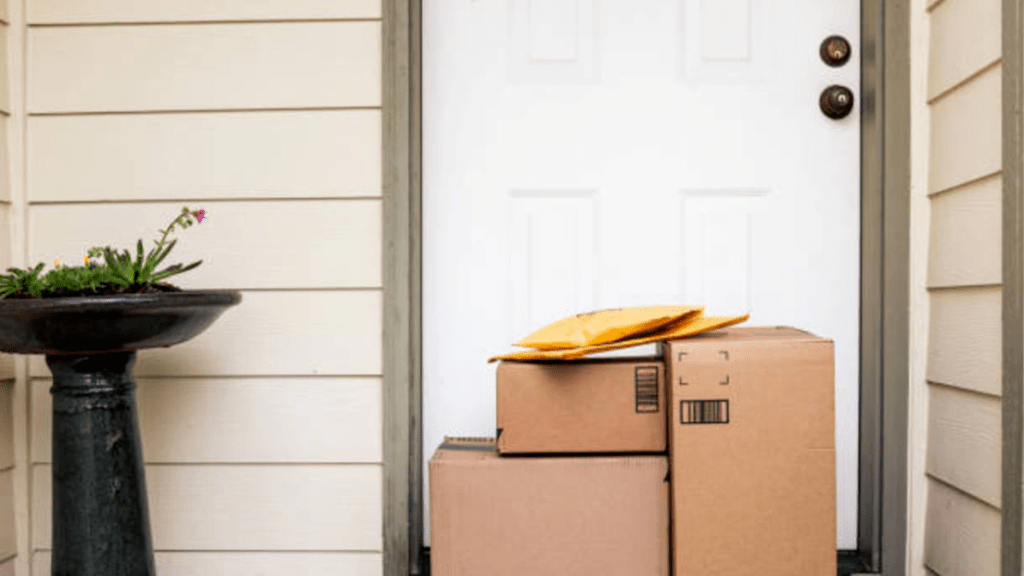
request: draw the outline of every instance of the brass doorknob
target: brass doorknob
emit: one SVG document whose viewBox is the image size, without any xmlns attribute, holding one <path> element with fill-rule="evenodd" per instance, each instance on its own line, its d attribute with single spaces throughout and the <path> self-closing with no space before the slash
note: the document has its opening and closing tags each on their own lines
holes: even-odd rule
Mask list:
<svg viewBox="0 0 1024 576">
<path fill-rule="evenodd" d="M 822 42 L 819 53 L 822 60 L 828 65 L 832 67 L 836 67 L 841 66 L 849 60 L 851 51 L 849 42 L 841 36 L 837 35 L 833 35 L 828 37 Z"/>
<path fill-rule="evenodd" d="M 819 100 L 820 108 L 825 115 L 833 119 L 840 119 L 846 117 L 852 110 L 854 103 L 854 97 L 852 91 L 844 86 L 836 85 L 831 85 L 823 90 Z"/>
</svg>

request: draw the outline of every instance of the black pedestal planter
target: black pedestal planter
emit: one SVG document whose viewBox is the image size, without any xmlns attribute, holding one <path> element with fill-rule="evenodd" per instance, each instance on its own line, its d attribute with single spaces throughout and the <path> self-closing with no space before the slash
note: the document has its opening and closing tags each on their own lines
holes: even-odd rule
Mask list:
<svg viewBox="0 0 1024 576">
<path fill-rule="evenodd" d="M 137 349 L 167 347 L 189 340 L 209 327 L 227 308 L 242 301 L 239 291 L 212 290 L 114 296 L 0 300 L 0 351 L 19 354 L 44 354 L 53 376 L 53 545 L 51 575 L 56 576 L 150 576 L 155 575 L 142 455 L 132 375 Z"/>
</svg>

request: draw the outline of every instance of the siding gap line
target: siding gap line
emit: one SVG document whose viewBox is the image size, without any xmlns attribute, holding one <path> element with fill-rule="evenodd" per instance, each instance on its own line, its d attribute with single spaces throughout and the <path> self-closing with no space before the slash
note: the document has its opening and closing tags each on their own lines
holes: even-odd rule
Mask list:
<svg viewBox="0 0 1024 576">
<path fill-rule="evenodd" d="M 926 101 L 929 106 L 934 105 L 937 101 L 966 85 L 1003 63 L 1003 58 L 1000 56 L 993 61 L 985 65 L 975 72 L 947 88 L 932 96 Z"/>
<path fill-rule="evenodd" d="M 934 475 L 933 473 L 926 471 L 925 473 L 926 477 L 935 482 L 971 500 L 981 504 L 987 508 L 991 509 L 998 512 L 1001 512 L 1001 507 L 994 506 L 986 501 L 943 479 Z"/>
<path fill-rule="evenodd" d="M 998 288 L 1003 286 L 1002 283 L 991 283 L 989 284 L 974 284 L 952 285 L 948 285 L 928 286 L 926 288 L 929 293 L 934 292 L 942 292 L 958 290 L 977 290 L 989 288 Z"/>
<path fill-rule="evenodd" d="M 242 379 L 265 380 L 274 380 L 289 379 L 302 380 L 326 378 L 341 379 L 380 379 L 382 374 L 346 374 L 338 375 L 308 374 L 304 375 L 300 374 L 268 375 L 262 374 L 256 375 L 250 374 L 233 376 L 219 373 L 207 375 L 156 375 L 135 377 L 137 381 L 182 380 L 190 379 L 215 381 L 223 379 L 236 380 Z M 28 379 L 34 382 L 41 381 L 52 381 L 52 376 L 32 376 Z M 346 386 L 346 384 L 339 384 L 339 386 Z"/>
<path fill-rule="evenodd" d="M 187 109 L 104 111 L 73 111 L 27 112 L 28 117 L 83 116 L 134 115 L 169 114 L 208 114 L 272 112 L 321 112 L 344 111 L 381 111 L 382 107 L 378 105 L 355 105 L 351 106 L 308 106 L 259 108 Z"/>
<path fill-rule="evenodd" d="M 942 477 L 933 472 L 926 471 L 925 473 L 927 477 L 944 485 L 951 488 L 955 488 L 960 492 L 969 496 L 974 500 L 985 504 L 989 507 L 997 510 L 1001 510 L 999 506 L 982 498 L 982 497 L 971 492 L 966 489 L 958 487 L 953 482 Z"/>
<path fill-rule="evenodd" d="M 942 189 L 928 193 L 927 198 L 932 199 L 944 195 L 950 192 L 955 192 L 967 187 L 987 181 L 996 177 L 1002 176 L 1003 171 L 1001 169 L 971 179 Z"/>
<path fill-rule="evenodd" d="M 322 18 L 297 18 L 200 20 L 130 21 L 66 22 L 35 22 L 26 24 L 29 29 L 66 28 L 91 28 L 124 27 L 173 26 L 257 24 L 306 24 L 329 23 L 366 22 L 382 22 L 380 17 L 326 17 Z"/>
<path fill-rule="evenodd" d="M 979 396 L 990 399 L 998 400 L 1002 401 L 1002 397 L 1003 396 L 977 390 L 962 387 L 956 384 L 948 383 L 926 379 L 926 383 L 930 385 L 947 389 L 950 389 L 968 394 Z"/>
<path fill-rule="evenodd" d="M 137 381 L 164 379 L 194 379 L 203 380 L 230 379 L 234 380 L 247 379 L 271 380 L 276 379 L 305 379 L 370 378 L 381 379 L 383 374 L 311 374 L 261 374 L 257 375 L 249 374 L 241 374 L 237 375 L 225 374 L 195 375 L 165 375 L 135 376 Z M 49 381 L 53 377 L 36 375 L 28 377 L 30 381 Z"/>
<path fill-rule="evenodd" d="M 231 466 L 266 467 L 270 466 L 279 467 L 295 467 L 299 466 L 310 467 L 336 467 L 340 468 L 357 467 L 379 467 L 383 465 L 382 461 L 351 462 L 238 462 L 158 462 L 145 461 L 144 466 L 157 467 L 163 466 L 170 467 L 194 467 L 217 466 Z M 53 466 L 51 461 L 33 461 L 33 467 Z"/>
<path fill-rule="evenodd" d="M 186 553 L 209 554 L 229 553 L 233 554 L 284 553 L 321 554 L 333 554 L 337 555 L 360 554 L 374 554 L 378 555 L 382 554 L 382 550 L 357 549 L 348 550 L 346 549 L 323 549 L 319 550 L 295 549 L 184 549 L 166 549 L 158 548 L 153 551 L 157 553 Z M 52 552 L 52 548 L 34 548 L 32 553 L 41 552 Z"/>
<path fill-rule="evenodd" d="M 354 288 L 344 287 L 312 288 L 292 287 L 270 288 L 256 288 L 236 287 L 227 286 L 218 289 L 240 290 L 244 293 L 250 293 L 271 292 L 282 293 L 301 292 L 305 293 L 314 292 L 382 292 L 382 287 L 371 287 L 367 288 L 361 287 L 352 287 Z M 350 374 L 341 374 L 344 376 L 350 376 Z M 217 376 L 223 376 L 223 374 L 217 374 Z"/>
<path fill-rule="evenodd" d="M 381 201 L 383 196 L 313 196 L 311 197 L 249 197 L 227 198 L 209 198 L 189 197 L 112 200 L 103 199 L 97 200 L 37 200 L 29 202 L 29 206 L 69 206 L 97 204 L 150 204 L 176 202 L 211 203 L 233 204 L 243 202 L 275 202 L 338 201 L 363 200 Z"/>
</svg>

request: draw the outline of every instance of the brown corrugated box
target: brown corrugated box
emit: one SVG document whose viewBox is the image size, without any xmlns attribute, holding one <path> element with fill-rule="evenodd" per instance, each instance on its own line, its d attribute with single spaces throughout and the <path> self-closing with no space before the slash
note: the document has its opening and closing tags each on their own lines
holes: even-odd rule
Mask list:
<svg viewBox="0 0 1024 576">
<path fill-rule="evenodd" d="M 431 574 L 438 576 L 669 576 L 668 457 L 656 455 L 563 457 L 498 456 L 493 439 L 447 439 L 436 451 L 430 462 Z"/>
<path fill-rule="evenodd" d="M 667 452 L 664 380 L 664 364 L 660 358 L 637 359 L 591 360 L 567 362 L 534 362 L 502 361 L 497 368 L 497 447 L 502 454 L 543 453 L 564 453 Z"/>
<path fill-rule="evenodd" d="M 791 328 L 735 328 L 666 343 L 664 348 L 668 382 L 670 459 L 672 470 L 672 509 L 674 576 L 824 576 L 836 574 L 836 507 L 834 433 L 834 347 L 831 341 Z"/>
</svg>

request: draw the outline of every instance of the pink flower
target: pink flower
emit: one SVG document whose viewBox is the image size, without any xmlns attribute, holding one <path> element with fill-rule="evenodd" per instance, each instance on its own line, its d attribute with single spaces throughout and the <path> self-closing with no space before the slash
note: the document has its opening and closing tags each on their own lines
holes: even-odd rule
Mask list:
<svg viewBox="0 0 1024 576">
<path fill-rule="evenodd" d="M 205 210 L 199 210 L 196 216 L 200 224 L 205 216 Z"/>
</svg>

